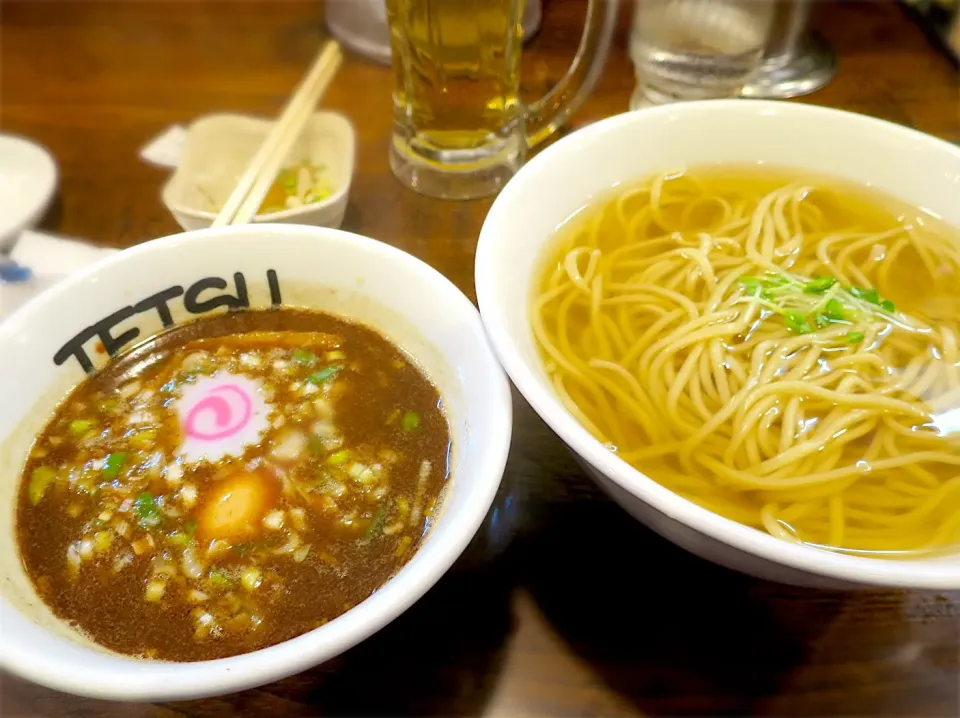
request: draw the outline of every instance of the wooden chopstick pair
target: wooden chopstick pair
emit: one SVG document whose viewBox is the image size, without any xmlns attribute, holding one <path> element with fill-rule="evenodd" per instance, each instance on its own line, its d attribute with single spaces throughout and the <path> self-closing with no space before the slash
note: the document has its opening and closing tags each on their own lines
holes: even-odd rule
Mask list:
<svg viewBox="0 0 960 718">
<path fill-rule="evenodd" d="M 262 144 L 251 160 L 230 196 L 212 224 L 215 227 L 250 223 L 256 215 L 271 185 L 322 96 L 334 77 L 342 61 L 342 53 L 337 41 L 328 41 L 319 52 L 314 62 L 276 121 Z"/>
</svg>

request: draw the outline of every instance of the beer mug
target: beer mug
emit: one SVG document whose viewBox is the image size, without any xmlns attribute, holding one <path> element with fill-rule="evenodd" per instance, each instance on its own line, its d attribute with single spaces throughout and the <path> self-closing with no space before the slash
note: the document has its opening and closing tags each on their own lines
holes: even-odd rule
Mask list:
<svg viewBox="0 0 960 718">
<path fill-rule="evenodd" d="M 391 169 L 403 184 L 427 196 L 451 199 L 468 199 L 496 193 L 521 166 L 529 150 L 551 135 L 581 103 L 598 78 L 609 48 L 616 17 L 617 0 L 588 0 L 585 30 L 575 57 L 565 77 L 543 98 L 527 106 L 519 98 L 523 0 L 387 0 L 395 83 L 394 92 L 394 131 L 389 152 Z"/>
</svg>

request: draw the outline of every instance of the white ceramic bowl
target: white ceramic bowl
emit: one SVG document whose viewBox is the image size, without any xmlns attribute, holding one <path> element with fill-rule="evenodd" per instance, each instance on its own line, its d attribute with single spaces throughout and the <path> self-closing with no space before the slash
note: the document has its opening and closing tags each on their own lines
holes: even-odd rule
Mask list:
<svg viewBox="0 0 960 718">
<path fill-rule="evenodd" d="M 161 191 L 162 201 L 182 228 L 187 231 L 209 227 L 272 126 L 272 120 L 226 113 L 205 116 L 194 121 L 187 130 L 179 165 Z M 356 134 L 350 121 L 339 113 L 324 111 L 312 115 L 288 156 L 291 162 L 306 161 L 326 166 L 334 189 L 331 195 L 322 201 L 276 212 L 261 213 L 255 216 L 254 222 L 269 223 L 291 223 L 339 228 L 346 210 L 355 162 Z"/>
<path fill-rule="evenodd" d="M 722 100 L 662 106 L 613 117 L 577 131 L 548 148 L 519 171 L 496 199 L 482 228 L 476 259 L 476 288 L 483 321 L 505 369 L 530 404 L 574 452 L 594 478 L 630 513 L 671 541 L 707 559 L 763 578 L 804 585 L 831 586 L 873 585 L 944 589 L 960 589 L 960 555 L 920 561 L 890 561 L 844 556 L 782 541 L 714 514 L 665 489 L 605 449 L 565 409 L 548 384 L 529 326 L 529 299 L 544 247 L 559 225 L 590 200 L 620 182 L 643 179 L 659 171 L 708 163 L 765 163 L 808 170 L 864 183 L 942 216 L 948 222 L 960 228 L 960 148 L 903 127 L 858 115 L 801 104 L 735 100 Z"/>
<path fill-rule="evenodd" d="M 32 228 L 42 217 L 55 193 L 58 179 L 57 167 L 53 158 L 46 149 L 26 139 L 10 135 L 0 135 L 0 251 L 6 250 L 13 244 L 24 229 Z"/>
<path fill-rule="evenodd" d="M 68 279 L 27 304 L 0 325 L 0 507 L 4 511 L 0 536 L 0 667 L 52 688 L 93 697 L 129 700 L 175 700 L 227 693 L 274 681 L 331 658 L 384 626 L 422 596 L 458 557 L 483 522 L 501 480 L 511 433 L 511 402 L 507 380 L 490 349 L 477 310 L 455 286 L 428 265 L 388 245 L 337 230 L 281 225 L 251 225 L 193 232 L 157 240 L 123 251 Z M 243 273 L 253 308 L 270 306 L 266 271 L 275 270 L 284 304 L 305 306 L 356 319 L 378 330 L 413 356 L 435 384 L 444 400 L 452 436 L 452 473 L 437 518 L 416 554 L 392 579 L 361 604 L 322 627 L 281 644 L 241 656 L 199 663 L 152 662 L 119 656 L 91 644 L 54 617 L 36 595 L 21 566 L 12 529 L 19 472 L 31 442 L 63 395 L 86 376 L 74 357 L 57 367 L 53 359 L 59 348 L 81 330 L 170 286 L 188 288 L 202 278 L 219 277 L 235 293 L 235 273 Z M 156 309 L 148 309 L 118 323 L 113 336 L 135 327 L 143 339 L 162 328 Z M 169 303 L 177 322 L 187 318 L 180 296 Z M 220 291 L 206 288 L 200 298 L 216 297 Z"/>
</svg>

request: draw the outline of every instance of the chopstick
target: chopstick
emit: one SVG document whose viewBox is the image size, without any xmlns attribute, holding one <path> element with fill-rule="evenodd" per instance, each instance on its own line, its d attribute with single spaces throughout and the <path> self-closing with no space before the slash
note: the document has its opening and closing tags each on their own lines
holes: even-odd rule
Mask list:
<svg viewBox="0 0 960 718">
<path fill-rule="evenodd" d="M 338 43 L 332 40 L 327 42 L 319 52 L 311 67 L 292 96 L 248 165 L 233 191 L 212 224 L 216 227 L 249 223 L 256 215 L 269 189 L 282 165 L 337 71 L 342 61 L 342 54 Z"/>
</svg>

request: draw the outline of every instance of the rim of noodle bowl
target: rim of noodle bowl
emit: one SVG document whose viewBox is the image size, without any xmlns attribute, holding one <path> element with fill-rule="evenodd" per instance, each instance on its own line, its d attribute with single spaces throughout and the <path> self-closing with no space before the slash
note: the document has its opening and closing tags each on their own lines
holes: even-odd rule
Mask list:
<svg viewBox="0 0 960 718">
<path fill-rule="evenodd" d="M 897 134 L 917 147 L 950 155 L 960 163 L 960 147 L 917 131 L 879 119 L 840 110 L 796 103 L 738 99 L 699 101 L 652 107 L 607 118 L 568 135 L 533 158 L 507 183 L 489 211 L 480 234 L 475 263 L 476 292 L 483 321 L 499 359 L 516 386 L 535 411 L 568 446 L 600 472 L 635 497 L 674 520 L 702 534 L 751 555 L 778 564 L 849 583 L 937 590 L 960 590 L 960 564 L 946 561 L 885 559 L 845 555 L 781 539 L 722 516 L 674 493 L 605 448 L 584 426 L 570 414 L 557 395 L 540 378 L 541 367 L 531 366 L 524 358 L 505 320 L 522 310 L 526 331 L 530 331 L 528 302 L 519 310 L 501 305 L 497 297 L 499 263 L 502 259 L 503 225 L 509 221 L 520 186 L 538 182 L 542 188 L 551 185 L 550 167 L 570 150 L 587 148 L 596 138 L 660 116 L 721 114 L 725 121 L 731 113 L 788 114 L 809 117 L 811 122 L 828 120 L 854 121 L 887 135 Z M 537 244 L 540 257 L 549 238 Z"/>
</svg>

